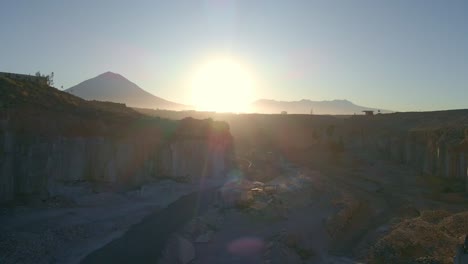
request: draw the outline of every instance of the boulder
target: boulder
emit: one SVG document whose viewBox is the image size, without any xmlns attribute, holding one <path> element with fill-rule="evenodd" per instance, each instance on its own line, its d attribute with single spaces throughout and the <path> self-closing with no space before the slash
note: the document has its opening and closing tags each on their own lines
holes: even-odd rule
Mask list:
<svg viewBox="0 0 468 264">
<path fill-rule="evenodd" d="M 207 243 L 211 241 L 212 241 L 214 235 L 214 231 L 210 230 L 205 233 L 200 235 L 195 239 L 195 243 Z"/>
<path fill-rule="evenodd" d="M 178 237 L 178 263 L 185 264 L 189 263 L 193 260 L 195 259 L 195 249 L 192 243 L 188 240 L 184 238 L 180 237 Z"/>
</svg>

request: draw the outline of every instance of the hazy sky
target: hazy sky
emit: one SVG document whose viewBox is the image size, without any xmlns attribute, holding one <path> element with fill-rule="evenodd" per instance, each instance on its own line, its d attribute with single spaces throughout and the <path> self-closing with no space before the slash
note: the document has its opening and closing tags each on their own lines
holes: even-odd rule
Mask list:
<svg viewBox="0 0 468 264">
<path fill-rule="evenodd" d="M 311 99 L 316 100 L 347 99 L 361 105 L 403 111 L 460 108 L 468 108 L 468 0 L 373 0 L 363 1 L 343 0 L 339 1 L 249 0 L 240 1 L 224 0 L 173 0 L 123 1 L 85 0 L 75 1 L 53 0 L 2 0 L 0 7 L 0 71 L 27 73 L 55 71 L 55 86 L 67 88 L 106 71 L 113 71 L 121 74 L 155 95 L 181 103 L 190 103 L 188 81 L 196 66 L 211 57 L 228 55 L 242 62 L 252 74 L 256 84 L 255 97 L 285 100 Z"/>
</svg>

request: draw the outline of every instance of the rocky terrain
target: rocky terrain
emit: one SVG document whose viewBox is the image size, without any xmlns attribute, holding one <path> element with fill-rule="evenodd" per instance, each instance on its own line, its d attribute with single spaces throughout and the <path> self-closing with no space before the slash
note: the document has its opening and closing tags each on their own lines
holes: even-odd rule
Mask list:
<svg viewBox="0 0 468 264">
<path fill-rule="evenodd" d="M 251 161 L 252 165 L 240 163 L 242 167 L 249 167 L 242 173 L 252 180 L 268 181 L 285 172 L 275 173 L 266 170 L 272 166 L 262 166 L 268 158 L 276 164 L 270 153 L 304 170 L 311 170 L 320 172 L 314 176 L 329 184 L 322 188 L 332 191 L 334 199 L 324 194 L 322 190 L 307 190 L 303 197 L 313 194 L 326 200 L 335 199 L 336 203 L 327 209 L 331 212 L 324 225 L 328 235 L 320 238 L 322 242 L 330 241 L 323 251 L 336 261 L 339 256 L 356 261 L 376 263 L 451 263 L 456 252 L 456 246 L 468 231 L 463 225 L 466 206 L 467 148 L 468 111 L 462 110 L 422 113 L 401 113 L 378 115 L 372 117 L 358 116 L 339 117 L 304 115 L 236 115 L 209 113 L 193 113 L 205 117 L 228 121 L 234 138 L 236 154 Z M 422 215 L 431 214 L 435 209 L 447 212 L 445 221 L 428 223 Z M 185 112 L 166 113 L 160 111 L 163 117 L 182 118 Z M 315 210 L 309 207 L 309 214 L 322 218 L 326 209 Z M 219 245 L 215 250 L 200 253 L 202 259 L 220 250 Z M 404 236 L 399 235 L 409 228 L 417 228 L 418 232 L 412 232 Z M 262 241 L 274 233 L 271 229 L 261 236 Z M 457 231 L 430 232 L 441 228 L 456 229 Z M 283 204 L 291 204 L 291 211 L 303 211 L 288 201 Z M 229 240 L 219 242 L 214 235 L 213 244 L 224 243 L 228 246 Z M 322 260 L 309 260 L 312 264 L 327 260 L 326 254 Z M 244 222 L 243 226 L 256 225 Z M 194 247 L 198 249 L 195 238 Z M 152 111 L 141 111 L 148 114 Z"/>
<path fill-rule="evenodd" d="M 270 194 L 257 191 L 259 183 L 239 179 L 234 174 L 221 190 L 220 202 L 214 204 L 210 210 L 181 227 L 167 244 L 165 255 L 160 259 L 161 263 L 245 263 L 452 263 L 457 249 L 468 231 L 466 213 L 467 200 L 463 191 L 446 191 L 434 185 L 434 179 L 420 174 L 418 170 L 390 160 L 377 160 L 366 155 L 344 151 L 336 156 L 325 148 L 320 148 L 322 156 L 314 155 L 309 151 L 304 155 L 291 155 L 287 161 L 283 161 L 280 175 L 268 180 L 262 184 L 279 186 L 277 192 Z M 449 184 L 439 181 L 438 185 Z"/>
<path fill-rule="evenodd" d="M 183 195 L 201 188 L 200 182 L 215 182 L 223 177 L 225 171 L 229 170 L 232 151 L 232 138 L 226 123 L 209 120 L 189 119 L 174 121 L 144 116 L 122 104 L 84 100 L 45 85 L 1 77 L 0 82 L 0 147 L 0 203 L 1 207 L 0 220 L 1 230 L 0 263 L 75 263 L 92 251 L 119 236 L 145 216 L 163 207 Z"/>
<path fill-rule="evenodd" d="M 461 240 L 468 231 L 466 224 L 468 161 L 468 110 L 459 110 L 421 113 L 399 113 L 370 116 L 270 115 L 251 114 L 241 115 L 200 112 L 177 112 L 131 109 L 122 104 L 86 101 L 50 87 L 0 78 L 0 146 L 0 187 L 1 215 L 0 263 L 75 263 L 83 260 L 87 263 L 100 263 L 102 257 L 113 256 L 117 263 L 136 253 L 142 262 L 187 263 L 451 263 Z M 197 194 L 216 192 L 214 198 L 199 200 Z"/>
<path fill-rule="evenodd" d="M 87 101 L 44 85 L 40 86 L 25 82 L 17 82 L 3 77 L 0 81 L 1 90 L 0 97 L 2 110 L 0 114 L 0 144 L 2 151 L 0 163 L 0 202 L 7 202 L 23 200 L 43 200 L 64 194 L 62 186 L 86 181 L 94 183 L 97 188 L 133 188 L 149 180 L 170 177 L 186 178 L 191 181 L 193 177 L 212 177 L 221 175 L 229 166 L 231 151 L 231 137 L 228 126 L 224 123 L 210 120 L 199 120 L 187 119 L 180 121 L 174 121 L 144 116 L 122 104 Z"/>
<path fill-rule="evenodd" d="M 129 228 L 138 223 L 148 215 L 159 211 L 182 196 L 200 188 L 199 184 L 179 183 L 169 180 L 165 180 L 146 184 L 140 189 L 125 192 L 105 191 L 95 192 L 88 184 L 82 184 L 69 189 L 67 196 L 57 197 L 41 203 L 2 208 L 0 212 L 0 263 L 78 263 L 89 254 L 123 235 Z"/>
<path fill-rule="evenodd" d="M 135 109 L 139 112 L 149 115 L 154 115 L 177 120 L 190 116 L 198 118 L 212 118 L 216 120 L 224 120 L 230 125 L 236 148 L 247 149 L 264 148 L 278 151 L 285 155 L 296 151 L 300 152 L 318 146 L 336 147 L 337 143 L 352 151 L 357 151 L 373 155 L 378 159 L 389 159 L 409 166 L 429 175 L 458 179 L 465 182 L 468 175 L 468 110 L 459 110 L 428 112 L 416 112 L 384 114 L 367 117 L 362 115 L 342 116 L 296 115 L 271 115 L 249 114 L 240 115 L 204 112 L 177 112 L 139 109 Z"/>
</svg>

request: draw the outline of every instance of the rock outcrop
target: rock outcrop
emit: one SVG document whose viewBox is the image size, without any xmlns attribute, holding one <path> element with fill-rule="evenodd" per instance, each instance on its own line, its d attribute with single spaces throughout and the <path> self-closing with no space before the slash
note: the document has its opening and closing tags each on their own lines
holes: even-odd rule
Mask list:
<svg viewBox="0 0 468 264">
<path fill-rule="evenodd" d="M 409 165 L 417 169 L 424 174 L 452 178 L 457 178 L 464 179 L 468 177 L 468 139 L 467 130 L 463 127 L 443 127 L 438 129 L 424 128 L 420 128 L 410 129 L 405 132 L 387 132 L 383 134 L 371 130 L 364 134 L 360 135 L 354 134 L 362 144 L 358 149 L 370 151 L 374 151 L 380 155 L 380 157 L 390 159 L 394 161 Z M 377 134 L 372 135 L 373 131 Z"/>
<path fill-rule="evenodd" d="M 345 150 L 349 153 L 353 153 L 366 155 L 371 159 L 389 159 L 415 168 L 423 174 L 458 179 L 467 182 L 468 172 L 468 110 L 452 110 L 447 111 L 384 114 L 372 116 L 337 116 L 291 115 L 286 116 L 276 115 L 221 115 L 213 117 L 225 120 L 230 124 L 231 130 L 236 142 L 236 150 L 244 148 L 246 153 L 252 149 L 256 149 L 260 152 L 270 152 L 279 153 L 286 159 L 294 159 L 303 153 L 307 152 L 308 158 L 313 160 L 313 156 L 324 156 Z"/>
<path fill-rule="evenodd" d="M 72 182 L 87 181 L 134 186 L 152 178 L 165 177 L 187 177 L 191 180 L 201 177 L 209 177 L 222 176 L 229 164 L 229 148 L 230 137 L 217 135 L 201 139 L 182 138 L 157 144 L 135 138 L 119 140 L 102 136 L 90 137 L 69 137 L 65 136 L 47 137 L 19 135 L 3 129 L 0 139 L 0 144 L 2 151 L 0 161 L 0 201 L 7 201 L 19 196 L 27 196 L 34 195 L 44 198 L 55 195 L 62 184 Z"/>
<path fill-rule="evenodd" d="M 177 121 L 146 117 L 121 104 L 93 102 L 86 101 L 44 85 L 17 82 L 4 78 L 0 78 L 0 169 L 0 203 L 21 198 L 45 199 L 60 193 L 61 185 L 86 181 L 108 186 L 115 189 L 135 187 L 150 179 L 165 177 L 187 177 L 191 181 L 203 177 L 221 177 L 229 165 L 232 138 L 226 123 L 209 120 L 200 120 L 188 119 Z"/>
<path fill-rule="evenodd" d="M 372 153 L 378 157 L 389 159 L 416 168 L 421 174 L 448 178 L 459 179 L 466 182 L 468 191 L 468 123 L 466 119 L 468 111 L 459 111 L 448 111 L 444 113 L 445 119 L 453 122 L 449 123 L 442 122 L 434 124 L 425 118 L 437 119 L 443 112 L 426 113 L 417 117 L 411 118 L 413 122 L 409 124 L 401 124 L 401 120 L 408 119 L 411 113 L 390 115 L 386 117 L 377 117 L 373 120 L 368 120 L 367 124 L 358 128 L 350 129 L 343 128 L 342 135 L 354 151 L 366 151 Z"/>
</svg>

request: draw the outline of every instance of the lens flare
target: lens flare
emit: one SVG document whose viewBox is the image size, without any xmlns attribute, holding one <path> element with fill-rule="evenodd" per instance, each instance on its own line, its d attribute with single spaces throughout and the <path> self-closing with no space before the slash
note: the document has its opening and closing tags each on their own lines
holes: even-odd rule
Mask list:
<svg viewBox="0 0 468 264">
<path fill-rule="evenodd" d="M 257 254 L 258 254 L 263 250 L 264 246 L 264 242 L 262 239 L 254 237 L 245 237 L 234 240 L 230 243 L 229 243 L 227 248 L 229 253 L 240 256 L 251 256 Z"/>
<path fill-rule="evenodd" d="M 248 107 L 252 100 L 253 86 L 252 78 L 245 66 L 233 59 L 229 58 L 223 58 L 219 59 L 215 59 L 201 65 L 195 73 L 191 83 L 192 93 L 192 102 L 197 108 L 197 110 L 204 111 L 229 112 L 244 112 L 248 110 Z"/>
</svg>

